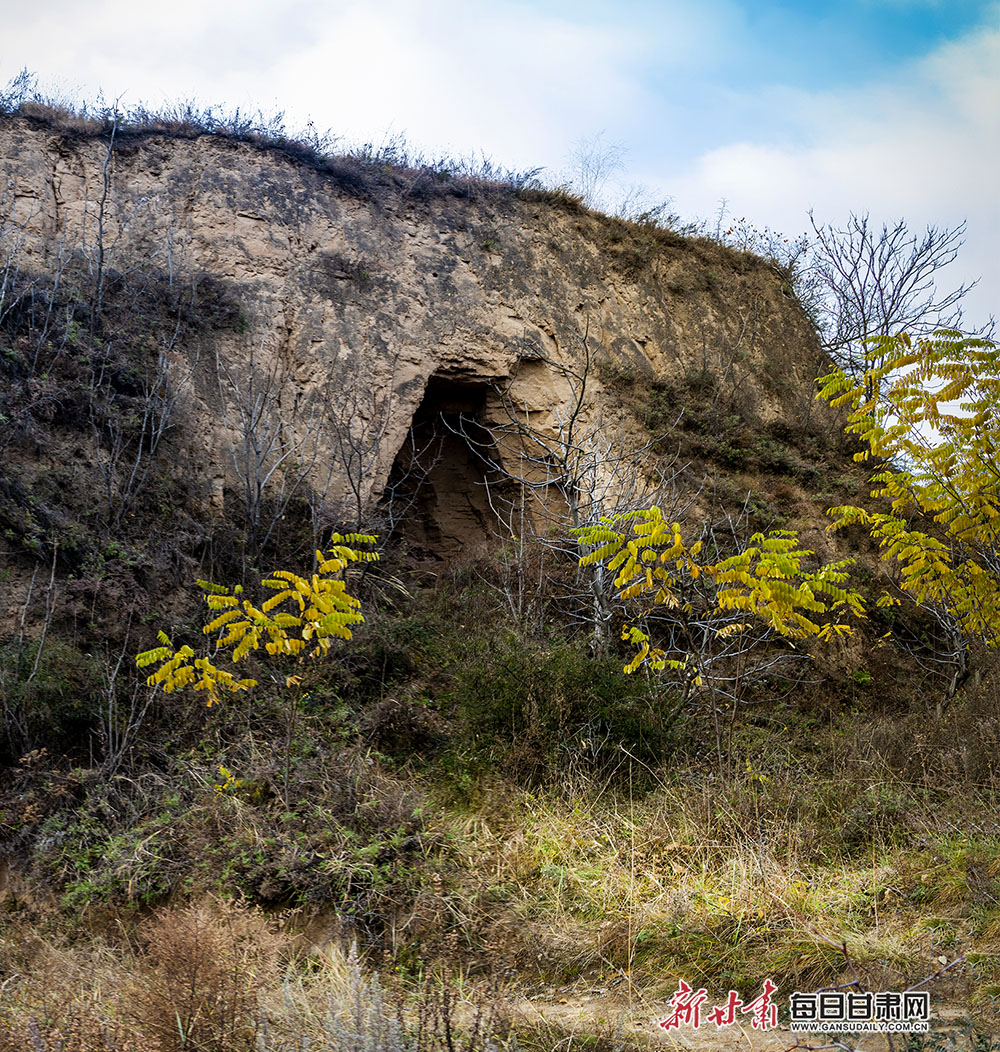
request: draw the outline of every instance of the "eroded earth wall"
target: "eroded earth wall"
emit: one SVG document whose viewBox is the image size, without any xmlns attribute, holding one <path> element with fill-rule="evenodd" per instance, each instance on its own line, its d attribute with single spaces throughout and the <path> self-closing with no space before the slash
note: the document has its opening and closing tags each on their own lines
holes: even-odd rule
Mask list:
<svg viewBox="0 0 1000 1052">
<path fill-rule="evenodd" d="M 225 326 L 190 332 L 164 350 L 177 405 L 169 436 L 171 461 L 191 479 L 193 497 L 217 515 L 240 493 L 247 415 L 263 405 L 273 451 L 294 451 L 266 484 L 305 466 L 308 484 L 342 505 L 371 506 L 414 450 L 414 421 L 451 410 L 489 428 L 505 415 L 499 389 L 539 433 L 554 433 L 578 394 L 571 377 L 588 368 L 584 425 L 603 412 L 638 443 L 643 436 L 628 407 L 638 385 L 710 373 L 714 392 L 736 400 L 763 422 L 783 420 L 795 428 L 810 413 L 821 354 L 815 335 L 782 276 L 756 257 L 589 213 L 556 193 L 514 192 L 424 171 L 361 172 L 356 162 L 318 166 L 283 152 L 222 138 L 120 133 L 111 152 L 106 134 L 53 128 L 38 120 L 0 120 L 0 209 L 6 258 L 24 270 L 53 274 L 72 256 L 97 285 L 125 281 L 131 267 L 153 268 L 170 287 L 208 282 L 222 290 L 238 316 Z M 426 542 L 453 554 L 483 526 L 484 501 L 476 491 L 478 469 L 453 436 L 438 449 L 435 474 L 419 495 L 422 519 L 438 532 Z"/>
</svg>

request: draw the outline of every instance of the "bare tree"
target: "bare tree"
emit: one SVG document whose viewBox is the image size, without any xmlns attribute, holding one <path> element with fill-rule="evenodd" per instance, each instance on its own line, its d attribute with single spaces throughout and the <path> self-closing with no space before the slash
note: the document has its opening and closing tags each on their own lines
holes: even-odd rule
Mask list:
<svg viewBox="0 0 1000 1052">
<path fill-rule="evenodd" d="M 100 167 L 100 189 L 95 203 L 86 197 L 78 237 L 67 250 L 68 231 L 60 241 L 48 277 L 21 278 L 18 297 L 4 309 L 4 294 L 9 283 L 10 261 L 8 256 L 0 298 L 0 323 L 9 311 L 28 312 L 20 327 L 30 332 L 30 361 L 25 364 L 27 386 L 42 395 L 63 352 L 90 340 L 84 360 L 90 364 L 89 418 L 97 467 L 103 479 L 109 527 L 117 529 L 144 489 L 163 438 L 172 425 L 178 398 L 194 372 L 196 361 L 180 368 L 173 359 L 182 334 L 184 309 L 195 302 L 198 284 L 191 282 L 187 304 L 178 300 L 172 323 L 157 332 L 158 343 L 153 364 L 139 367 L 144 375 L 121 386 L 123 354 L 129 359 L 136 342 L 141 349 L 152 334 L 132 332 L 132 315 L 142 312 L 141 300 L 160 280 L 161 257 L 168 262 L 168 287 L 173 295 L 174 277 L 172 231 L 168 215 L 166 235 L 160 240 L 156 196 L 134 196 L 114 182 L 114 160 L 120 116 L 115 106 L 110 112 L 110 127 Z M 67 265 L 82 266 L 89 282 L 88 333 L 83 333 L 74 315 L 80 305 L 73 293 L 73 272 Z M 0 221 L 0 242 L 5 231 Z M 121 302 L 131 295 L 131 305 Z"/>
<path fill-rule="evenodd" d="M 22 606 L 18 631 L 12 646 L 0 653 L 0 715 L 12 751 L 24 751 L 31 746 L 31 713 L 37 707 L 30 687 L 40 669 L 46 641 L 54 616 L 58 587 L 56 581 L 58 546 L 57 542 L 53 546 L 51 567 L 44 602 L 44 613 L 40 634 L 34 646 L 26 645 L 26 623 L 31 605 L 33 590 L 40 563 L 36 560 Z"/>
<path fill-rule="evenodd" d="M 408 430 L 402 446 L 396 451 L 394 463 L 378 501 L 374 529 L 387 537 L 394 537 L 417 503 L 422 487 L 428 482 L 434 470 L 442 460 L 442 433 L 435 428 L 428 434 L 422 434 L 414 423 Z"/>
<path fill-rule="evenodd" d="M 372 377 L 372 355 L 356 353 L 318 365 L 306 390 L 296 383 L 280 354 L 265 356 L 262 336 L 238 366 L 216 359 L 223 419 L 230 434 L 230 453 L 246 520 L 244 571 L 254 564 L 273 537 L 294 499 L 303 501 L 309 508 L 312 548 L 320 547 L 331 529 L 390 536 L 415 499 L 420 483 L 438 462 L 433 441 L 420 440 L 411 426 L 400 450 L 393 430 L 398 422 L 397 357 L 388 356 L 382 376 Z"/>
<path fill-rule="evenodd" d="M 197 357 L 180 368 L 172 361 L 173 340 L 168 340 L 158 353 L 155 366 L 142 381 L 135 411 L 130 413 L 113 406 L 92 414 L 91 421 L 96 463 L 104 481 L 109 527 L 118 529 L 144 490 L 161 444 L 168 431 L 174 426 L 177 403 L 195 370 Z"/>
<path fill-rule="evenodd" d="M 372 353 L 370 340 L 368 353 L 355 352 L 337 363 L 326 386 L 323 400 L 327 411 L 326 438 L 329 450 L 323 500 L 315 504 L 314 521 L 320 530 L 334 524 L 353 532 L 377 533 L 384 541 L 393 537 L 418 500 L 421 489 L 441 459 L 442 427 L 423 428 L 412 421 L 400 445 L 398 435 L 401 399 L 407 384 L 401 379 L 399 356 L 383 347 L 381 353 Z"/>
<path fill-rule="evenodd" d="M 216 361 L 222 416 L 229 435 L 230 455 L 239 486 L 245 521 L 245 542 L 242 557 L 244 575 L 257 564 L 262 553 L 274 535 L 293 500 L 306 486 L 320 455 L 321 406 L 319 397 L 308 395 L 304 404 L 296 399 L 289 373 L 276 356 L 265 361 L 262 336 L 253 344 L 243 368 L 228 367 L 217 354 Z"/>
<path fill-rule="evenodd" d="M 667 666 L 658 674 L 659 682 L 674 690 L 678 712 L 687 708 L 711 717 L 720 770 L 732 752 L 732 736 L 740 709 L 754 702 L 770 701 L 801 685 L 813 660 L 805 650 L 792 648 L 765 622 L 747 617 L 746 611 L 721 609 L 718 602 L 718 584 L 710 574 L 694 575 L 681 575 L 672 590 L 675 602 L 650 605 L 644 601 L 628 622 L 640 625 L 669 659 Z M 697 540 L 704 550 L 724 555 L 745 551 L 751 542 L 748 495 L 743 507 L 735 513 L 722 509 L 701 524 Z"/>
<path fill-rule="evenodd" d="M 100 174 L 100 191 L 95 203 L 85 196 L 81 242 L 81 250 L 86 261 L 92 284 L 89 324 L 91 338 L 97 335 L 111 276 L 115 274 L 121 280 L 129 271 L 116 272 L 129 229 L 139 216 L 151 213 L 158 200 L 155 195 L 143 195 L 133 198 L 121 193 L 114 180 L 115 145 L 121 118 L 116 102 L 108 112 L 110 127 Z M 150 260 L 141 253 L 133 257 L 132 268 L 141 268 Z M 168 238 L 165 248 L 169 258 L 172 246 Z M 150 256 L 159 256 L 160 245 Z"/>
<path fill-rule="evenodd" d="M 22 266 L 22 255 L 29 225 L 37 214 L 37 208 L 19 215 L 16 197 L 11 190 L 0 201 L 0 331 L 9 334 L 9 345 L 0 363 L 11 382 L 6 394 L 0 398 L 0 452 L 21 433 L 29 431 L 35 416 L 59 400 L 49 375 L 64 353 L 72 327 L 69 323 L 72 308 L 60 302 L 60 287 L 67 266 L 66 237 L 62 237 L 56 247 L 56 256 L 46 276 Z"/>
<path fill-rule="evenodd" d="M 388 376 L 375 383 L 371 371 L 372 357 L 354 353 L 344 362 L 338 364 L 336 380 L 330 383 L 326 401 L 329 413 L 330 470 L 336 474 L 341 493 L 340 516 L 351 530 L 358 531 L 368 524 L 373 511 L 373 481 L 388 470 L 386 459 L 389 454 L 387 443 L 399 399 L 396 391 L 398 359 L 392 355 L 388 361 Z"/>
<path fill-rule="evenodd" d="M 978 283 L 961 284 L 949 292 L 938 291 L 935 283 L 940 271 L 953 262 L 964 242 L 965 222 L 953 229 L 928 226 L 923 235 L 911 233 L 904 220 L 878 228 L 871 223 L 868 213 L 851 213 L 844 228 L 818 224 L 810 212 L 815 239 L 805 280 L 812 282 L 815 312 L 824 346 L 845 370 L 858 378 L 875 364 L 873 347 L 867 340 L 906 331 L 915 336 L 943 328 L 960 328 L 962 321 L 961 301 Z"/>
<path fill-rule="evenodd" d="M 101 689 L 97 697 L 97 723 L 96 734 L 102 753 L 101 771 L 107 779 L 113 777 L 127 760 L 134 747 L 157 693 L 157 688 L 148 686 L 143 675 L 136 675 L 133 656 L 128 648 L 131 620 L 126 627 L 125 638 L 117 654 L 112 655 L 109 647 L 105 645 L 105 658 L 101 670 L 102 680 Z"/>
<path fill-rule="evenodd" d="M 580 138 L 574 144 L 570 153 L 570 186 L 579 193 L 585 205 L 590 208 L 601 208 L 605 202 L 604 193 L 609 181 L 624 169 L 623 159 L 627 149 L 622 144 L 606 141 L 603 130 L 590 138 Z"/>
</svg>

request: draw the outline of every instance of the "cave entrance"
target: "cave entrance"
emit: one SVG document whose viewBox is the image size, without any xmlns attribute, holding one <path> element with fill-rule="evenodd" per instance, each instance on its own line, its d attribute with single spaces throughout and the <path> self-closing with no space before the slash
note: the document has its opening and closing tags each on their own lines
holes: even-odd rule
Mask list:
<svg viewBox="0 0 1000 1052">
<path fill-rule="evenodd" d="M 390 516 L 393 534 L 404 541 L 412 556 L 427 563 L 453 563 L 473 557 L 495 542 L 500 521 L 491 504 L 498 499 L 500 478 L 488 466 L 497 459 L 492 437 L 482 421 L 489 389 L 486 383 L 466 381 L 435 375 L 428 380 L 423 399 L 415 414 L 406 440 L 397 454 L 389 478 L 383 503 Z"/>
</svg>

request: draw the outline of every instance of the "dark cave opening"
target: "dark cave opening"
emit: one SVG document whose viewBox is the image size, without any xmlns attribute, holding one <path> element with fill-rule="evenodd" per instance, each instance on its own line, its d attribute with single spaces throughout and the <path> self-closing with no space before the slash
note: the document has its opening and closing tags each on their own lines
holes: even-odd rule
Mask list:
<svg viewBox="0 0 1000 1052">
<path fill-rule="evenodd" d="M 394 536 L 403 541 L 410 554 L 420 561 L 447 564 L 474 557 L 497 539 L 499 519 L 491 504 L 500 493 L 499 477 L 489 466 L 497 460 L 492 436 L 482 420 L 490 387 L 485 383 L 434 375 L 430 378 L 407 437 L 395 459 L 382 505 L 390 514 Z"/>
</svg>

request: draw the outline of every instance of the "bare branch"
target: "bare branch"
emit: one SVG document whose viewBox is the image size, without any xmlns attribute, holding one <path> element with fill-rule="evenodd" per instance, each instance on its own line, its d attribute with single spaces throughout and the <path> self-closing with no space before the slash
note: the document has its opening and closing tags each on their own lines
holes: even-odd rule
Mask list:
<svg viewBox="0 0 1000 1052">
<path fill-rule="evenodd" d="M 818 224 L 810 212 L 815 241 L 805 277 L 817 287 L 814 307 L 824 345 L 846 372 L 858 376 L 873 365 L 871 345 L 864 342 L 872 337 L 893 335 L 905 331 L 913 335 L 929 334 L 935 330 L 961 328 L 963 316 L 961 302 L 979 281 L 961 284 L 949 291 L 939 291 L 936 284 L 939 272 L 955 261 L 964 242 L 965 222 L 953 229 L 928 226 L 923 235 L 911 233 L 904 220 L 876 229 L 867 213 L 851 214 L 844 228 Z"/>
</svg>

